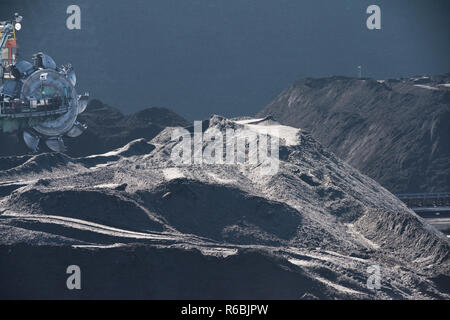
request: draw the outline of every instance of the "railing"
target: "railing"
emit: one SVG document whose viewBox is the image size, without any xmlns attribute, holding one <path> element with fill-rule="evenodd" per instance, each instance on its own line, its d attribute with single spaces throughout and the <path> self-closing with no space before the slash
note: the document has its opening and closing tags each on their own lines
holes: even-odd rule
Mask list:
<svg viewBox="0 0 450 320">
<path fill-rule="evenodd" d="M 22 112 L 12 113 L 5 112 L 6 108 L 10 107 L 10 102 L 0 102 L 0 118 L 5 118 L 16 119 L 18 118 L 43 117 L 56 115 L 63 114 L 69 111 L 67 106 L 53 110 L 32 110 L 28 108 L 25 108 Z"/>
<path fill-rule="evenodd" d="M 440 193 L 415 193 L 397 194 L 396 196 L 405 203 L 408 207 L 412 208 L 429 207 L 437 207 L 450 206 L 450 192 L 442 192 Z"/>
<path fill-rule="evenodd" d="M 408 199 L 427 198 L 435 198 L 446 197 L 450 197 L 450 192 L 441 192 L 439 193 L 412 193 L 396 194 L 396 196 L 400 199 Z"/>
</svg>

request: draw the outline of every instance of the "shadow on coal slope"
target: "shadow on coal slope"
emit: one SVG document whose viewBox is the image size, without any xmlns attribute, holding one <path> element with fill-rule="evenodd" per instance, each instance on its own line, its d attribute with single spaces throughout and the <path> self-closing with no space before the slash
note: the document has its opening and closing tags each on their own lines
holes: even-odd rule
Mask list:
<svg viewBox="0 0 450 320">
<path fill-rule="evenodd" d="M 51 215 L 77 219 L 96 223 L 108 226 L 127 229 L 135 231 L 162 231 L 166 228 L 156 220 L 149 212 L 134 201 L 122 195 L 120 191 L 94 190 L 40 190 L 33 188 L 22 192 L 13 193 L 8 201 L 14 209 L 20 212 L 35 214 Z"/>
<path fill-rule="evenodd" d="M 5 299 L 84 299 L 246 299 L 297 299 L 306 294 L 325 299 L 338 297 L 324 285 L 312 279 L 300 269 L 275 256 L 252 250 L 244 250 L 239 254 L 224 258 L 203 255 L 200 251 L 132 245 L 124 247 L 100 249 L 78 249 L 60 246 L 40 246 L 18 245 L 14 247 L 0 246 L 0 255 L 15 264 L 5 263 L 0 274 L 0 281 L 6 290 L 0 290 L 0 298 Z M 83 271 L 82 290 L 69 290 L 65 287 L 67 276 L 64 270 L 75 261 Z"/>
<path fill-rule="evenodd" d="M 143 191 L 139 192 L 141 198 L 152 211 L 159 213 L 167 223 L 183 233 L 189 233 L 219 241 L 224 241 L 243 244 L 260 243 L 273 243 L 285 240 L 292 240 L 297 234 L 297 229 L 301 226 L 302 218 L 299 212 L 285 204 L 248 194 L 239 189 L 224 185 L 209 184 L 186 179 L 174 179 L 162 185 L 152 192 Z"/>
</svg>

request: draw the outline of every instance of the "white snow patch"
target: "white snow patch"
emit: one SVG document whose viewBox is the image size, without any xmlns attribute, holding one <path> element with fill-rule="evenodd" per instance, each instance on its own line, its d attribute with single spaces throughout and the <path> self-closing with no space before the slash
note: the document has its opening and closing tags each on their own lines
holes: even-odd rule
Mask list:
<svg viewBox="0 0 450 320">
<path fill-rule="evenodd" d="M 378 250 L 380 247 L 379 245 L 366 238 L 364 235 L 359 232 L 358 232 L 353 224 L 346 224 L 347 228 L 348 228 L 347 231 L 349 234 L 353 235 L 355 239 L 359 240 L 359 242 L 365 245 L 370 248 Z"/>
<path fill-rule="evenodd" d="M 250 119 L 240 120 L 235 121 L 236 123 L 241 124 L 248 124 L 254 122 L 258 122 L 264 120 L 264 118 L 258 118 L 256 119 L 254 118 Z"/>
<path fill-rule="evenodd" d="M 316 254 L 312 252 L 307 252 L 299 251 L 292 247 L 291 248 L 290 246 L 289 251 L 295 254 L 300 254 L 317 260 L 329 262 L 337 265 L 341 264 L 341 260 L 340 260 L 335 256 L 331 256 L 329 253 L 328 255 L 322 254 Z"/>
<path fill-rule="evenodd" d="M 446 83 L 444 84 L 438 84 L 438 86 L 447 87 L 445 88 L 450 88 L 450 83 Z"/>
<path fill-rule="evenodd" d="M 415 259 L 413 262 L 417 263 L 421 263 L 432 262 L 433 260 L 433 255 L 431 255 L 424 257 Z"/>
<path fill-rule="evenodd" d="M 134 140 L 121 147 L 111 151 L 105 153 L 99 154 L 90 155 L 85 158 L 107 157 L 116 156 L 120 156 L 123 153 L 129 150 L 131 143 L 132 143 L 137 140 Z"/>
<path fill-rule="evenodd" d="M 171 180 L 185 177 L 183 173 L 179 168 L 173 167 L 174 168 L 169 168 L 163 169 L 163 173 L 166 180 Z"/>
<path fill-rule="evenodd" d="M 275 124 L 271 123 L 263 123 L 265 122 L 257 123 L 264 120 L 266 118 L 261 118 L 259 119 L 255 119 L 239 120 L 234 122 L 245 125 L 245 127 L 255 131 L 260 134 L 264 134 L 272 136 L 277 137 L 284 140 L 286 146 L 291 146 L 299 144 L 298 134 L 301 130 L 300 129 L 278 124 L 275 121 Z M 255 122 L 258 124 L 253 124 Z"/>
<path fill-rule="evenodd" d="M 350 294 L 358 294 L 363 295 L 363 293 L 349 288 L 343 286 L 332 282 L 326 279 L 316 276 L 315 279 L 339 291 Z"/>
<path fill-rule="evenodd" d="M 235 180 L 230 179 L 226 179 L 222 178 L 215 174 L 211 172 L 206 173 L 215 181 L 222 184 L 230 184 L 236 182 Z"/>
<path fill-rule="evenodd" d="M 99 188 L 112 189 L 116 188 L 121 185 L 119 184 L 109 183 L 111 184 L 104 184 L 94 185 L 93 188 Z"/>
<path fill-rule="evenodd" d="M 288 126 L 280 125 L 255 125 L 249 124 L 247 126 L 261 134 L 265 134 L 277 137 L 284 140 L 286 146 L 293 146 L 299 144 L 298 134 L 301 130 L 299 129 Z"/>
<path fill-rule="evenodd" d="M 107 152 L 108 153 L 98 154 L 90 155 L 85 158 L 90 158 L 105 157 L 116 156 L 118 155 L 126 149 L 123 146 L 122 148 Z"/>
<path fill-rule="evenodd" d="M 318 264 L 311 261 L 305 260 L 301 260 L 292 258 L 287 260 L 289 261 L 289 262 L 297 266 L 304 267 L 311 267 L 316 265 Z"/>
<path fill-rule="evenodd" d="M 105 248 L 103 249 L 110 248 L 114 248 L 123 246 L 126 244 L 120 243 L 114 243 L 116 244 L 106 245 L 72 245 L 73 248 Z"/>
<path fill-rule="evenodd" d="M 347 259 L 349 259 L 365 263 L 367 263 L 368 262 L 364 259 L 356 257 L 349 256 L 340 254 L 336 252 L 327 250 L 324 250 L 324 252 L 329 253 L 327 254 L 333 255 Z"/>
<path fill-rule="evenodd" d="M 200 250 L 203 255 L 216 256 L 226 257 L 237 254 L 238 252 L 238 250 L 236 249 L 230 248 L 208 247 L 210 248 L 201 248 Z"/>
<path fill-rule="evenodd" d="M 412 78 L 413 81 L 417 81 L 425 79 L 430 79 L 430 77 L 428 76 L 422 76 L 420 77 Z"/>
<path fill-rule="evenodd" d="M 425 89 L 432 90 L 439 90 L 438 88 L 426 85 L 423 85 L 417 84 L 413 86 L 418 87 Z"/>
<path fill-rule="evenodd" d="M 93 170 L 102 168 L 111 166 L 112 162 L 108 162 L 108 163 L 99 164 L 95 166 L 90 168 L 90 170 Z"/>
<path fill-rule="evenodd" d="M 129 238 L 159 240 L 174 240 L 176 239 L 172 236 L 155 233 L 149 233 L 137 232 L 108 226 L 84 220 L 60 216 L 33 214 L 24 214 L 8 211 L 3 214 L 3 217 L 13 218 L 25 220 L 37 221 L 41 223 L 48 223 L 60 225 L 67 227 L 104 234 L 112 236 Z"/>
</svg>

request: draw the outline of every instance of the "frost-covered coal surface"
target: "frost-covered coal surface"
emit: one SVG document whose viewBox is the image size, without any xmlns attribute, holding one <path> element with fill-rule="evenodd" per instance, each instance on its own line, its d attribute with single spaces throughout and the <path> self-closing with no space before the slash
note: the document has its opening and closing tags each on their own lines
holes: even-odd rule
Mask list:
<svg viewBox="0 0 450 320">
<path fill-rule="evenodd" d="M 280 138 L 280 165 L 275 175 L 261 175 L 261 167 L 249 164 L 219 165 L 175 165 L 171 160 L 171 150 L 179 141 L 171 141 L 172 128 L 167 128 L 150 141 L 139 139 L 109 153 L 79 158 L 52 153 L 18 157 L 0 158 L 0 268 L 1 298 L 113 298 L 200 299 L 449 299 L 449 239 L 426 223 L 394 196 L 378 184 L 339 159 L 300 129 L 282 126 L 269 119 L 230 120 L 215 116 L 203 123 L 203 128 L 245 128 L 256 131 L 276 129 Z M 82 290 L 68 290 L 66 268 L 70 265 L 79 265 L 82 272 Z M 372 289 L 367 284 L 371 265 L 380 267 L 381 289 Z"/>
</svg>

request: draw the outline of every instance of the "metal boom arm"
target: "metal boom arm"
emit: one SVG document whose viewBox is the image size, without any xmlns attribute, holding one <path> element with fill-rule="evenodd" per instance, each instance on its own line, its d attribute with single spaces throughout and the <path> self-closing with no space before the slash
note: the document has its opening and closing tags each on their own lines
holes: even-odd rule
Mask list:
<svg viewBox="0 0 450 320">
<path fill-rule="evenodd" d="M 12 26 L 11 24 L 7 24 L 3 29 L 3 36 L 0 43 L 0 53 L 3 48 L 9 35 L 9 34 L 12 30 Z M 3 57 L 0 57 L 0 61 L 2 64 L 3 60 Z"/>
</svg>

